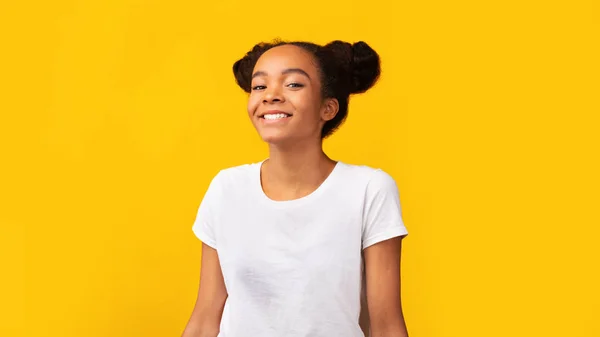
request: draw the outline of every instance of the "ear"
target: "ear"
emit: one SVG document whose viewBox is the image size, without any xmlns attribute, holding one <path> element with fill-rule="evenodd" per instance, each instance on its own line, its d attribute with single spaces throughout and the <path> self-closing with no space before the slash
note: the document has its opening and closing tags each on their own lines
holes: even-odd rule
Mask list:
<svg viewBox="0 0 600 337">
<path fill-rule="evenodd" d="M 324 121 L 328 121 L 333 119 L 335 117 L 339 110 L 339 103 L 337 99 L 333 98 L 329 98 L 324 101 L 323 108 L 321 112 L 321 117 Z"/>
</svg>

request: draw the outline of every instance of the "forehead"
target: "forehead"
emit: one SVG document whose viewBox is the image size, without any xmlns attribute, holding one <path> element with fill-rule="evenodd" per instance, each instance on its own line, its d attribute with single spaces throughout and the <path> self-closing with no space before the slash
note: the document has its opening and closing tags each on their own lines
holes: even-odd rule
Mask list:
<svg viewBox="0 0 600 337">
<path fill-rule="evenodd" d="M 316 67 L 313 61 L 314 59 L 310 52 L 307 51 L 300 47 L 293 45 L 282 45 L 270 49 L 261 55 L 254 68 L 254 71 L 278 72 L 281 70 L 292 68 L 300 68 L 310 74 L 316 73 Z"/>
</svg>

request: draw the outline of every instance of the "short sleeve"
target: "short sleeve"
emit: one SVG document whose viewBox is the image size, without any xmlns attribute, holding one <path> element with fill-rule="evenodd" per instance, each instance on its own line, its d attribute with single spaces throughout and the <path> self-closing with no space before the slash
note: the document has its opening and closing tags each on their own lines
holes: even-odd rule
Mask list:
<svg viewBox="0 0 600 337">
<path fill-rule="evenodd" d="M 396 182 L 389 174 L 382 170 L 378 169 L 373 172 L 371 179 L 367 185 L 365 195 L 365 203 L 363 223 L 362 242 L 363 249 L 380 242 L 399 236 L 403 237 L 409 234 L 403 220 L 399 193 Z"/>
<path fill-rule="evenodd" d="M 208 187 L 197 211 L 196 217 L 192 227 L 193 233 L 205 244 L 217 250 L 217 244 L 215 226 L 215 222 L 216 208 L 219 204 L 219 200 L 221 193 L 220 178 L 220 171 L 212 180 Z"/>
</svg>

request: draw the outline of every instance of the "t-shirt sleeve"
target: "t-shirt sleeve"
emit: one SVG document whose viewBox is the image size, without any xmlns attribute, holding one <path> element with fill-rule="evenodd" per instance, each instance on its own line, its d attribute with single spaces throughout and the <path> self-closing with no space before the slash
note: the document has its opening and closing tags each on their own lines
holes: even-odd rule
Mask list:
<svg viewBox="0 0 600 337">
<path fill-rule="evenodd" d="M 219 200 L 221 193 L 220 178 L 220 171 L 212 180 L 198 208 L 195 220 L 192 227 L 193 233 L 205 244 L 217 250 L 216 230 L 215 232 L 216 207 L 219 205 Z"/>
<path fill-rule="evenodd" d="M 367 185 L 365 199 L 365 209 L 363 223 L 362 243 L 363 249 L 375 244 L 398 236 L 405 237 L 408 233 L 403 220 L 399 192 L 396 182 L 389 174 L 382 170 L 378 169 L 373 173 L 371 178 Z"/>
</svg>

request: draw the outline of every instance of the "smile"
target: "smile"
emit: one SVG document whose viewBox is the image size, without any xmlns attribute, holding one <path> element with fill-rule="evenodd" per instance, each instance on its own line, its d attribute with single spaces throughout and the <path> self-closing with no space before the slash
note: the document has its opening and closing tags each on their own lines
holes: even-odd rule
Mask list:
<svg viewBox="0 0 600 337">
<path fill-rule="evenodd" d="M 261 117 L 267 120 L 276 120 L 290 117 L 291 115 L 284 113 L 277 113 L 273 114 L 266 114 Z"/>
</svg>

